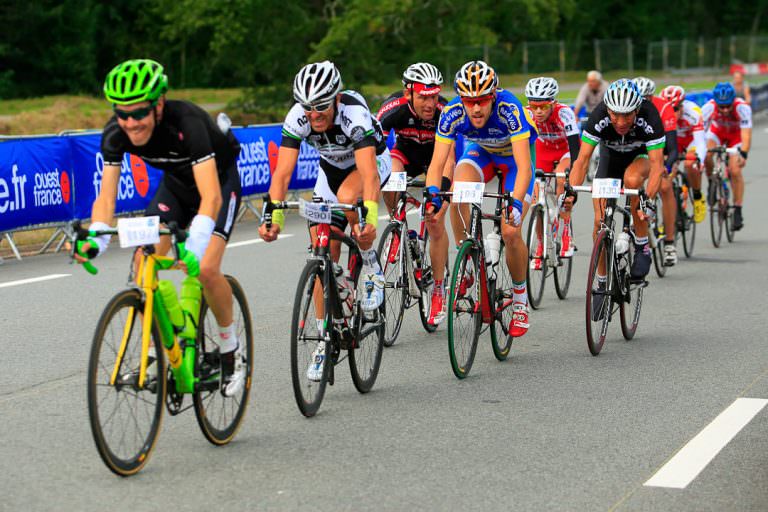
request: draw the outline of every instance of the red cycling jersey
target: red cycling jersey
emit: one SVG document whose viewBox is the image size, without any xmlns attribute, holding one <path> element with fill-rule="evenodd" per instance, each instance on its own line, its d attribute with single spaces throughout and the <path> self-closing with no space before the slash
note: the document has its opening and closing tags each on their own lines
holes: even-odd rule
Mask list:
<svg viewBox="0 0 768 512">
<path fill-rule="evenodd" d="M 741 129 L 752 129 L 752 113 L 750 105 L 740 98 L 736 98 L 733 103 L 733 107 L 725 116 L 717 107 L 713 99 L 707 102 L 702 109 L 703 118 L 704 124 L 708 132 L 708 138 L 714 138 L 718 143 L 726 145 L 728 147 L 733 147 L 741 142 Z"/>
<path fill-rule="evenodd" d="M 579 136 L 579 127 L 573 110 L 567 105 L 560 103 L 554 103 L 552 111 L 547 119 L 541 123 L 536 122 L 532 112 L 530 116 L 534 121 L 539 135 L 536 141 L 536 168 L 549 172 L 554 171 L 554 162 L 570 157 L 568 137 L 574 135 Z M 530 108 L 526 107 L 530 111 Z"/>
<path fill-rule="evenodd" d="M 674 131 L 677 129 L 677 119 L 672 105 L 659 96 L 654 96 L 650 99 L 657 109 L 661 118 L 663 127 L 665 132 Z"/>
</svg>

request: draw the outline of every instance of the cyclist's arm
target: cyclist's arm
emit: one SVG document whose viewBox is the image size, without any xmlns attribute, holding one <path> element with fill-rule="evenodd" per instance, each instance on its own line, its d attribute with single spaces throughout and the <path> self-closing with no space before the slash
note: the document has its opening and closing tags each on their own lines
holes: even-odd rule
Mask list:
<svg viewBox="0 0 768 512">
<path fill-rule="evenodd" d="M 703 129 L 699 130 L 695 130 L 693 133 L 693 142 L 697 156 L 700 162 L 704 163 L 707 153 L 707 146 L 705 138 L 705 133 Z"/>
<path fill-rule="evenodd" d="M 571 185 L 577 186 L 582 184 L 585 178 L 591 156 L 597 146 L 582 140 L 578 155 L 578 157 L 572 165 L 569 181 Z"/>
<path fill-rule="evenodd" d="M 567 136 L 567 141 L 569 149 L 572 165 L 573 167 L 573 162 L 577 161 L 580 151 L 580 145 L 581 147 L 580 139 L 578 134 L 576 134 Z"/>
<path fill-rule="evenodd" d="M 512 141 L 513 154 L 517 170 L 517 174 L 515 182 L 514 189 L 512 194 L 514 199 L 524 202 L 530 183 L 532 174 L 531 151 L 531 145 L 530 138 L 526 137 Z"/>
<path fill-rule="evenodd" d="M 678 158 L 678 149 L 676 129 L 665 132 L 665 136 L 666 140 L 665 147 L 668 151 L 665 163 L 666 168 L 670 170 L 676 165 Z"/>
<path fill-rule="evenodd" d="M 659 190 L 662 176 L 666 173 L 664 163 L 663 147 L 648 150 L 648 155 L 650 163 L 650 174 L 648 179 L 648 183 L 646 191 L 649 198 L 655 197 Z"/>
<path fill-rule="evenodd" d="M 109 225 L 112 224 L 114 215 L 120 175 L 120 166 L 110 165 L 104 165 L 101 186 L 99 194 L 93 203 L 91 217 L 92 222 L 102 222 Z"/>
<path fill-rule="evenodd" d="M 299 157 L 299 148 L 295 148 L 281 145 L 278 151 L 278 157 L 275 170 L 272 176 L 269 191 L 270 198 L 275 201 L 281 201 L 285 199 L 293 172 Z"/>
<path fill-rule="evenodd" d="M 752 128 L 741 128 L 741 148 L 744 152 L 748 152 L 751 146 Z"/>
<path fill-rule="evenodd" d="M 446 178 L 452 182 L 456 163 L 455 152 L 455 142 L 450 144 L 450 147 L 446 161 L 443 167 L 443 172 L 442 177 Z M 441 185 L 442 187 L 442 180 Z"/>
<path fill-rule="evenodd" d="M 221 187 L 216 166 L 215 158 L 211 158 L 192 166 L 196 186 L 201 196 L 200 204 L 198 210 L 198 215 L 204 215 L 212 219 L 217 219 L 222 203 Z"/>
<path fill-rule="evenodd" d="M 355 149 L 354 154 L 356 166 L 362 176 L 363 186 L 363 201 L 372 201 L 378 203 L 380 187 L 380 181 L 377 166 L 375 146 L 366 146 Z"/>
</svg>

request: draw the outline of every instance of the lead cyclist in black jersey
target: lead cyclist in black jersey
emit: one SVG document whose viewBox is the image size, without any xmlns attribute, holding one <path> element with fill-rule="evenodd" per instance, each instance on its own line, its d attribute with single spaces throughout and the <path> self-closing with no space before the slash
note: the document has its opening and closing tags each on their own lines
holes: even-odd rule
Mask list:
<svg viewBox="0 0 768 512">
<path fill-rule="evenodd" d="M 106 98 L 113 106 L 114 115 L 103 129 L 101 144 L 104 165 L 100 191 L 93 205 L 91 230 L 108 229 L 113 220 L 122 162 L 125 153 L 136 155 L 163 171 L 163 180 L 145 215 L 157 215 L 163 223 L 175 222 L 189 231 L 182 260 L 192 275 L 198 271 L 205 298 L 218 323 L 222 381 L 221 390 L 226 396 L 235 396 L 245 383 L 245 372 L 233 323 L 232 289 L 221 271 L 221 262 L 240 202 L 241 190 L 236 162 L 240 149 L 239 143 L 229 129 L 225 134 L 204 110 L 190 102 L 166 100 L 168 80 L 160 64 L 150 59 L 136 59 L 120 63 L 107 74 L 103 89 Z M 109 234 L 78 242 L 76 258 L 81 264 L 105 252 L 110 240 Z M 165 235 L 156 247 L 158 254 L 166 254 L 170 249 L 170 239 Z"/>
<path fill-rule="evenodd" d="M 269 198 L 276 203 L 285 199 L 292 173 L 298 161 L 301 142 L 306 141 L 320 153 L 320 166 L 314 192 L 315 197 L 324 201 L 354 204 L 361 196 L 367 210 L 364 227 L 361 231 L 355 212 L 348 212 L 344 215 L 334 215 L 332 225 L 343 231 L 349 222 L 360 247 L 363 260 L 361 279 L 364 294 L 360 305 L 364 311 L 374 311 L 380 306 L 384 298 L 385 279 L 373 246 L 378 220 L 378 204 L 381 186 L 388 180 L 391 170 L 391 160 L 379 122 L 371 113 L 363 97 L 355 91 L 343 90 L 341 76 L 335 65 L 328 61 L 305 65 L 294 78 L 293 93 L 296 103 L 287 114 L 282 131 L 282 138 L 275 170 L 269 190 Z M 272 212 L 272 226 L 268 231 L 263 223 L 259 229 L 260 236 L 267 242 L 273 242 L 284 227 L 284 211 L 277 209 Z M 307 373 L 307 379 L 321 381 L 324 352 L 319 348 Z M 340 244 L 334 240 L 331 244 L 331 256 L 337 263 L 340 256 Z M 310 236 L 314 246 L 317 236 L 316 227 L 310 225 Z M 322 319 L 318 319 L 318 331 L 323 332 Z"/>
</svg>

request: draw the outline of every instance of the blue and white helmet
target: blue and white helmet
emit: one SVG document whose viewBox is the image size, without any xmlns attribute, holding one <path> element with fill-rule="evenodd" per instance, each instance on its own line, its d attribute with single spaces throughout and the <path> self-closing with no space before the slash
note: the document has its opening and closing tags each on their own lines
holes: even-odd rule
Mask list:
<svg viewBox="0 0 768 512">
<path fill-rule="evenodd" d="M 655 82 L 651 78 L 640 76 L 633 79 L 638 88 L 643 96 L 653 96 L 656 91 L 656 86 Z"/>
<path fill-rule="evenodd" d="M 639 108 L 643 100 L 643 96 L 637 85 L 631 80 L 624 78 L 611 83 L 608 88 L 605 94 L 604 101 L 609 110 L 621 114 L 631 113 Z"/>
</svg>

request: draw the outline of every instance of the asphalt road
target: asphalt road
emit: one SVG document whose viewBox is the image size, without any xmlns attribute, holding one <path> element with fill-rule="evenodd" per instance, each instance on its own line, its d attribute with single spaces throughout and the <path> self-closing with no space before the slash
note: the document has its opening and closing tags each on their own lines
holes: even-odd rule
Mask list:
<svg viewBox="0 0 768 512">
<path fill-rule="evenodd" d="M 768 399 L 767 331 L 768 237 L 762 198 L 768 195 L 768 135 L 758 125 L 747 171 L 746 226 L 732 243 L 713 249 L 706 224 L 700 224 L 693 258 L 672 269 L 662 281 L 654 277 L 646 292 L 639 329 L 633 342 L 624 342 L 617 322 L 611 324 L 608 342 L 599 357 L 589 355 L 584 336 L 584 292 L 590 243 L 591 210 L 584 200 L 576 212 L 577 252 L 570 296 L 559 302 L 549 281 L 542 308 L 532 314 L 529 334 L 516 342 L 509 362 L 497 363 L 484 334 L 470 378 L 460 382 L 451 373 L 444 326 L 431 336 L 423 333 L 416 310 L 408 310 L 397 346 L 386 350 L 375 390 L 364 396 L 356 393 L 345 366 L 339 366 L 337 385 L 329 388 L 319 415 L 309 421 L 299 414 L 293 398 L 289 365 L 289 323 L 295 286 L 306 256 L 307 237 L 299 219 L 289 218 L 286 232 L 295 234 L 271 245 L 256 243 L 230 249 L 224 267 L 244 284 L 255 319 L 255 376 L 248 416 L 234 443 L 217 449 L 202 438 L 192 413 L 166 419 L 153 458 L 141 473 L 126 480 L 113 476 L 100 461 L 93 444 L 87 418 L 85 371 L 93 328 L 106 300 L 125 285 L 129 255 L 114 245 L 98 262 L 101 272 L 95 278 L 68 264 L 65 255 L 46 255 L 0 266 L 1 339 L 0 372 L 0 510 L 314 510 L 764 510 L 768 507 L 768 413 L 762 408 L 683 490 L 643 484 L 738 398 Z M 257 239 L 255 223 L 239 225 L 234 242 Z M 54 274 L 69 274 L 60 278 L 11 286 L 7 283 Z"/>
</svg>

